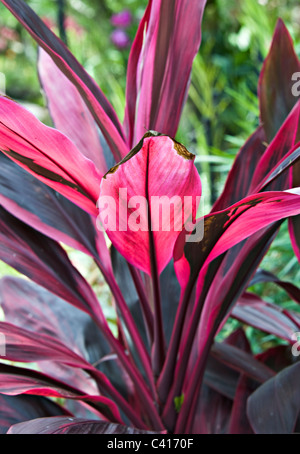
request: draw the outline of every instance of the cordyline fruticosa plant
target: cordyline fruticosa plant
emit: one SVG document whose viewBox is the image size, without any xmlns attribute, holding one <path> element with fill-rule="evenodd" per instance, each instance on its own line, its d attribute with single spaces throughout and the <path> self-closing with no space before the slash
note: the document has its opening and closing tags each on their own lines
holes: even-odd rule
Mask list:
<svg viewBox="0 0 300 454">
<path fill-rule="evenodd" d="M 292 92 L 293 76 L 300 68 L 289 34 L 282 21 L 278 21 L 270 51 L 263 65 L 259 80 L 260 125 L 238 153 L 221 195 L 209 213 L 195 220 L 201 185 L 193 155 L 174 139 L 187 93 L 193 59 L 199 48 L 204 0 L 154 0 L 149 2 L 133 43 L 128 64 L 125 119 L 122 126 L 106 97 L 70 52 L 22 0 L 1 0 L 39 44 L 39 74 L 55 129 L 45 126 L 19 104 L 3 95 L 0 100 L 0 146 L 1 154 L 0 193 L 0 258 L 30 279 L 7 277 L 1 280 L 0 289 L 5 321 L 0 323 L 1 340 L 5 340 L 5 361 L 0 362 L 0 422 L 3 432 L 18 433 L 284 433 L 299 431 L 300 363 L 291 351 L 295 332 L 300 331 L 300 316 L 295 312 L 281 309 L 247 290 L 250 284 L 269 281 L 283 288 L 293 300 L 300 302 L 300 289 L 258 268 L 284 219 L 289 218 L 289 230 L 295 254 L 300 258 L 299 102 Z M 116 310 L 117 333 L 112 331 L 94 291 L 70 261 L 60 242 L 92 256 L 110 288 Z M 215 339 L 229 316 L 288 342 L 255 356 L 241 327 L 222 342 Z M 152 196 L 174 200 L 170 231 L 153 228 Z M 180 217 L 180 229 L 174 227 L 180 205 L 186 196 L 193 200 L 187 217 Z M 113 213 L 117 228 L 100 228 Z M 18 367 L 17 362 L 32 363 L 37 367 Z M 193 223 L 194 231 L 182 224 Z"/>
</svg>

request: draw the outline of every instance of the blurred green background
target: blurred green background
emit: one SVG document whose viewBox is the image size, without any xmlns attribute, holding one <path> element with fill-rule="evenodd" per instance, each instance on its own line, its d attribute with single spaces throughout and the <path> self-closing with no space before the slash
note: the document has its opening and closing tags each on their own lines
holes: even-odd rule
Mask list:
<svg viewBox="0 0 300 454">
<path fill-rule="evenodd" d="M 258 114 L 257 83 L 263 60 L 267 54 L 277 19 L 282 17 L 294 40 L 296 51 L 300 56 L 300 6 L 298 0 L 208 0 L 203 20 L 201 49 L 194 62 L 188 101 L 184 110 L 177 137 L 191 151 L 197 155 L 196 161 L 202 178 L 205 209 L 206 213 L 220 193 L 235 156 L 240 147 L 257 126 L 259 121 Z M 67 43 L 72 52 L 97 82 L 112 104 L 122 122 L 125 102 L 126 69 L 130 47 L 147 0 L 32 0 L 27 2 Z M 50 123 L 41 91 L 36 70 L 37 51 L 36 44 L 5 7 L 0 4 L 0 72 L 5 74 L 7 95 L 25 104 L 43 121 Z M 299 265 L 293 253 L 285 223 L 262 264 L 264 268 L 275 273 L 278 277 L 296 283 L 300 282 Z M 254 286 L 251 290 L 258 292 L 266 300 L 297 309 L 284 292 L 271 284 Z M 111 22 L 111 16 L 124 10 L 129 10 L 132 18 L 122 42 L 114 43 L 112 36 L 116 28 Z M 93 265 L 80 255 L 70 251 L 71 256 L 92 285 L 102 288 L 103 283 L 95 279 Z M 258 352 L 275 340 L 252 329 L 248 334 Z M 0 262 L 0 275 L 15 272 Z"/>
</svg>

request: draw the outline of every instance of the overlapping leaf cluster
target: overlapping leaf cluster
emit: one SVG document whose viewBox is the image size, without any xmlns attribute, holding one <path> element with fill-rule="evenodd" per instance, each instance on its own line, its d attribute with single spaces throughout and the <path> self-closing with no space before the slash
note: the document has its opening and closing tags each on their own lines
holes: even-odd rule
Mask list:
<svg viewBox="0 0 300 454">
<path fill-rule="evenodd" d="M 202 241 L 185 242 L 187 232 L 145 230 L 107 232 L 112 244 L 110 248 L 97 225 L 99 195 L 111 196 L 119 204 L 119 188 L 128 188 L 128 197 L 143 196 L 147 201 L 152 196 L 201 196 L 201 182 L 191 154 L 174 140 L 188 89 L 192 63 L 200 45 L 204 0 L 150 0 L 137 32 L 128 63 L 125 118 L 122 126 L 109 102 L 99 88 L 66 47 L 22 0 L 1 0 L 39 44 L 39 74 L 55 129 L 43 125 L 30 113 L 12 100 L 2 96 L 0 100 L 0 258 L 30 279 L 7 277 L 0 281 L 0 302 L 6 319 L 0 323 L 1 339 L 5 339 L 5 358 L 15 363 L 0 362 L 0 422 L 2 431 L 12 433 L 137 433 L 148 431 L 175 433 L 290 433 L 299 430 L 300 393 L 299 389 L 300 363 L 291 351 L 295 332 L 300 331 L 300 313 L 280 309 L 247 290 L 251 283 L 269 281 L 283 288 L 293 300 L 300 303 L 300 289 L 258 269 L 283 220 L 288 218 L 292 245 L 300 260 L 299 102 L 292 90 L 292 75 L 300 70 L 300 65 L 289 34 L 282 21 L 278 21 L 270 51 L 261 71 L 258 87 L 261 123 L 238 153 L 221 195 L 210 212 L 196 222 L 205 229 Z M 110 288 L 116 309 L 118 334 L 112 332 L 99 301 L 92 288 L 71 262 L 61 242 L 92 257 Z M 220 343 L 216 338 L 229 316 L 285 340 L 287 344 L 272 348 L 255 356 L 241 327 Z M 118 210 L 117 223 L 129 220 Z M 35 363 L 35 368 L 22 366 L 18 363 Z M 61 398 L 59 405 L 52 397 Z"/>
</svg>

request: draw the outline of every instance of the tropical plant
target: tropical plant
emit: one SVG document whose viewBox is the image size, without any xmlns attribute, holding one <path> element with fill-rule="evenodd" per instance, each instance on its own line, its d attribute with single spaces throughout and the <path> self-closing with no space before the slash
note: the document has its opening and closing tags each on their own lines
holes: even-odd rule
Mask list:
<svg viewBox="0 0 300 454">
<path fill-rule="evenodd" d="M 223 191 L 210 212 L 195 219 L 201 193 L 201 181 L 191 153 L 174 139 L 187 93 L 192 64 L 200 44 L 204 0 L 150 0 L 133 43 L 128 64 L 125 119 L 122 126 L 111 105 L 99 88 L 67 48 L 22 0 L 1 0 L 39 44 L 39 74 L 55 129 L 45 126 L 23 107 L 5 96 L 0 97 L 0 148 L 1 152 L 0 199 L 0 258 L 28 278 L 6 277 L 0 283 L 1 305 L 6 319 L 0 323 L 3 359 L 0 365 L 0 410 L 2 431 L 10 433 L 232 433 L 287 433 L 299 430 L 300 395 L 299 390 L 300 365 L 294 333 L 300 331 L 300 316 L 296 311 L 284 310 L 248 291 L 250 284 L 271 281 L 285 290 L 299 304 L 300 292 L 296 286 L 260 269 L 259 265 L 283 222 L 287 217 L 295 255 L 300 258 L 299 216 L 300 212 L 299 163 L 300 150 L 298 125 L 300 105 L 295 94 L 295 76 L 300 66 L 289 34 L 282 21 L 278 21 L 270 51 L 261 71 L 258 89 L 261 124 L 240 150 L 229 174 Z M 71 262 L 62 243 L 92 257 L 111 290 L 115 311 L 115 324 L 109 324 L 96 293 Z M 253 354 L 244 330 L 247 324 L 286 341 L 258 355 Z M 170 202 L 169 218 L 156 228 L 152 199 Z M 218 336 L 230 316 L 243 323 L 221 342 Z"/>
</svg>

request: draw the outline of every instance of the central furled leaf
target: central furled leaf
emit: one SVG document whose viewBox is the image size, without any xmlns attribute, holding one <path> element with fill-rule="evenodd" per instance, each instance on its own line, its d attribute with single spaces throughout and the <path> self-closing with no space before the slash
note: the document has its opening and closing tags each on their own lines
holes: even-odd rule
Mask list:
<svg viewBox="0 0 300 454">
<path fill-rule="evenodd" d="M 151 275 L 151 262 L 155 256 L 158 274 L 160 274 L 171 258 L 175 241 L 184 225 L 194 220 L 200 199 L 201 191 L 201 182 L 194 161 L 195 156 L 188 151 L 185 147 L 169 137 L 153 132 L 148 132 L 134 149 L 118 164 L 109 171 L 102 180 L 100 189 L 99 210 L 101 223 L 113 244 L 129 262 L 145 272 Z"/>
</svg>

